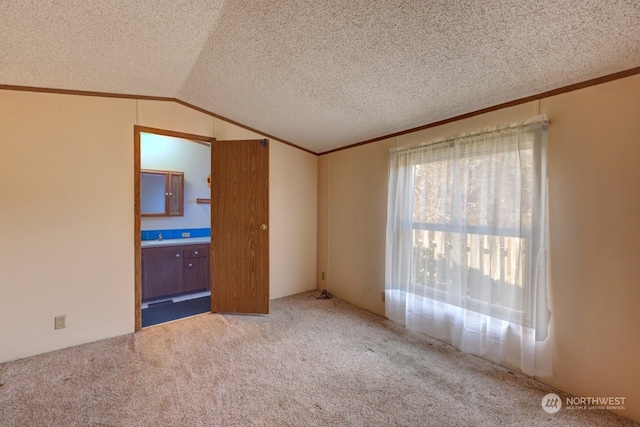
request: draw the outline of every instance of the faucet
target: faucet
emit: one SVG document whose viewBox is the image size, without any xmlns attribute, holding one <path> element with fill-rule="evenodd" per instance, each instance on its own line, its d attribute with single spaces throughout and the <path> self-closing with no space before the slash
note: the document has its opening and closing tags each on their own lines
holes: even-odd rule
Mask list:
<svg viewBox="0 0 640 427">
<path fill-rule="evenodd" d="M 158 233 L 157 241 L 158 240 L 162 241 L 161 240 L 163 239 L 162 234 L 163 233 Z"/>
</svg>

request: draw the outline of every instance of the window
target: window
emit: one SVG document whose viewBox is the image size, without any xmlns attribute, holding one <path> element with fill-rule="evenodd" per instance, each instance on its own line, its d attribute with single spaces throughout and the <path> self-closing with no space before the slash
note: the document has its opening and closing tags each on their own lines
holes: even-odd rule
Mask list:
<svg viewBox="0 0 640 427">
<path fill-rule="evenodd" d="M 532 206 L 533 152 L 530 139 L 520 147 L 505 147 L 498 154 L 490 151 L 466 153 L 457 158 L 434 160 L 412 166 L 413 186 L 412 280 L 415 287 L 422 286 L 421 293 L 437 300 L 444 301 L 479 312 L 488 311 L 482 306 L 490 303 L 494 316 L 531 325 L 531 295 L 526 272 L 530 250 Z"/>
<path fill-rule="evenodd" d="M 395 150 L 390 155 L 386 272 L 387 317 L 452 343 L 475 354 L 493 354 L 493 360 L 506 356 L 507 336 L 531 336 L 542 342 L 546 336 L 549 316 L 546 300 L 546 270 L 547 262 L 546 239 L 546 143 L 547 123 L 543 118 L 481 133 L 462 136 L 417 147 Z M 497 342 L 505 348 L 490 348 L 490 342 Z M 468 343 L 464 337 L 474 337 Z"/>
</svg>

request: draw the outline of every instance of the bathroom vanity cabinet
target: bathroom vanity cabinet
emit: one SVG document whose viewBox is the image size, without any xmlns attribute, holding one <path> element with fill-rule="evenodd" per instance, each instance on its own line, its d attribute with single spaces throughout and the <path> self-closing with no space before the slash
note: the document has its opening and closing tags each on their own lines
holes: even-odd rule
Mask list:
<svg viewBox="0 0 640 427">
<path fill-rule="evenodd" d="M 210 290 L 210 271 L 209 244 L 165 246 L 142 248 L 142 300 L 189 292 Z"/>
</svg>

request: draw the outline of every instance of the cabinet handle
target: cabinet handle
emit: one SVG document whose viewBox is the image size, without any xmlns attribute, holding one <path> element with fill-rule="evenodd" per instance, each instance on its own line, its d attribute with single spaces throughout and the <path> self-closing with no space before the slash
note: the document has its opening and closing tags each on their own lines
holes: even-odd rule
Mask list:
<svg viewBox="0 0 640 427">
<path fill-rule="evenodd" d="M 177 252 L 176 257 L 180 257 L 180 254 L 178 253 Z"/>
<path fill-rule="evenodd" d="M 198 251 L 195 251 L 195 255 L 199 254 L 198 253 Z"/>
<path fill-rule="evenodd" d="M 192 264 L 190 262 L 189 267 L 192 267 Z"/>
</svg>

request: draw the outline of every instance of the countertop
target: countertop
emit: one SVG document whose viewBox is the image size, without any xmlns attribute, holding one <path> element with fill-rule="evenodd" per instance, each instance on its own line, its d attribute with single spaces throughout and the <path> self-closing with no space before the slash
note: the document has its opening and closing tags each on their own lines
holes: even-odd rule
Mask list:
<svg viewBox="0 0 640 427">
<path fill-rule="evenodd" d="M 151 247 L 174 246 L 188 245 L 195 244 L 206 244 L 210 243 L 210 237 L 196 237 L 192 238 L 165 239 L 161 240 L 145 240 L 141 241 L 141 248 Z"/>
</svg>

